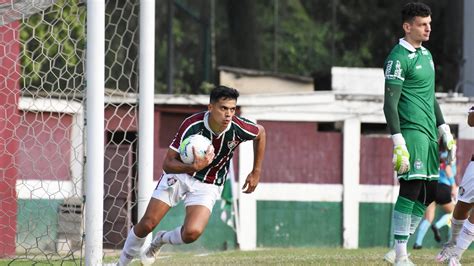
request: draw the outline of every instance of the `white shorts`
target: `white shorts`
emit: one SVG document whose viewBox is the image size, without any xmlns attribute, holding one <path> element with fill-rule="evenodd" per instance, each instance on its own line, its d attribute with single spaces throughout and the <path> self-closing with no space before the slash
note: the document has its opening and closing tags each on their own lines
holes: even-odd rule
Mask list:
<svg viewBox="0 0 474 266">
<path fill-rule="evenodd" d="M 223 187 L 212 184 L 203 183 L 187 174 L 163 174 L 159 181 L 157 186 L 154 191 L 152 197 L 162 201 L 172 207 L 176 206 L 183 199 L 185 206 L 200 205 L 207 207 L 212 212 L 213 207 L 217 199 L 220 199 Z"/>
<path fill-rule="evenodd" d="M 474 203 L 474 163 L 472 160 L 468 165 L 466 169 L 460 184 L 457 199 L 463 202 L 468 203 Z"/>
</svg>

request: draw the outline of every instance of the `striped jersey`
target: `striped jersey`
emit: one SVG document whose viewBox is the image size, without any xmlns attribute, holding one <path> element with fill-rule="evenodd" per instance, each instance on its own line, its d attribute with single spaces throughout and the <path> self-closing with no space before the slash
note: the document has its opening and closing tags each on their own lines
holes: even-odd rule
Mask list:
<svg viewBox="0 0 474 266">
<path fill-rule="evenodd" d="M 188 137 L 195 134 L 199 134 L 204 136 L 211 140 L 214 148 L 215 157 L 211 164 L 198 172 L 190 173 L 191 176 L 203 182 L 213 184 L 220 186 L 224 183 L 229 169 L 230 161 L 237 146 L 242 142 L 252 140 L 257 137 L 259 130 L 256 124 L 242 117 L 234 116 L 226 129 L 217 136 L 211 129 L 208 121 L 209 111 L 194 114 L 183 121 L 169 148 L 179 153 L 179 147 L 182 141 Z"/>
</svg>

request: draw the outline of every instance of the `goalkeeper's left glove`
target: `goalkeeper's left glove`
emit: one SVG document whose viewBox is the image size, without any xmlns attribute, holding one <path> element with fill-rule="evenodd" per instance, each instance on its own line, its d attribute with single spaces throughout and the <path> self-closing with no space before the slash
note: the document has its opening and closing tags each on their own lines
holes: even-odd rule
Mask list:
<svg viewBox="0 0 474 266">
<path fill-rule="evenodd" d="M 446 148 L 448 152 L 447 163 L 450 163 L 456 160 L 456 149 L 457 151 L 456 143 L 451 133 L 449 125 L 445 124 L 439 125 L 438 128 L 439 135 L 442 139 L 443 143 Z"/>
</svg>

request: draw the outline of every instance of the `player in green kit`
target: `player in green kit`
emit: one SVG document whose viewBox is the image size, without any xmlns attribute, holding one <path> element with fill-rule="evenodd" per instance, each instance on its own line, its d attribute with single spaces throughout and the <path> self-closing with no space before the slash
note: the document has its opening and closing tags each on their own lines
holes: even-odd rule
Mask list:
<svg viewBox="0 0 474 266">
<path fill-rule="evenodd" d="M 427 206 L 435 199 L 439 168 L 438 137 L 442 137 L 449 153 L 449 160 L 453 159 L 455 155 L 455 144 L 449 127 L 445 122 L 435 96 L 435 72 L 433 59 L 431 53 L 422 46 L 422 42 L 428 41 L 431 30 L 431 9 L 423 3 L 407 3 L 402 10 L 402 25 L 405 35 L 392 50 L 384 63 L 385 81 L 384 112 L 394 143 L 393 158 L 394 169 L 397 173 L 400 185 L 399 195 L 395 205 L 392 220 L 395 243 L 393 250 L 386 254 L 385 259 L 395 265 L 414 265 L 408 257 L 407 246 L 409 235 L 413 234 L 422 217 Z"/>
</svg>

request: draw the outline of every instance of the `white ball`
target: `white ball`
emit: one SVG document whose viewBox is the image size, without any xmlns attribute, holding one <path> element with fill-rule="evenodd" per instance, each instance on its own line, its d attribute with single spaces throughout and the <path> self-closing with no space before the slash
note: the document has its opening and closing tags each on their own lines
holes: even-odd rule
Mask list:
<svg viewBox="0 0 474 266">
<path fill-rule="evenodd" d="M 180 145 L 179 150 L 180 157 L 183 163 L 188 164 L 192 164 L 194 161 L 194 156 L 192 147 L 194 147 L 198 156 L 200 157 L 204 157 L 209 146 L 212 145 L 211 141 L 207 138 L 201 135 L 196 134 L 188 137 L 184 140 L 182 141 Z"/>
</svg>

